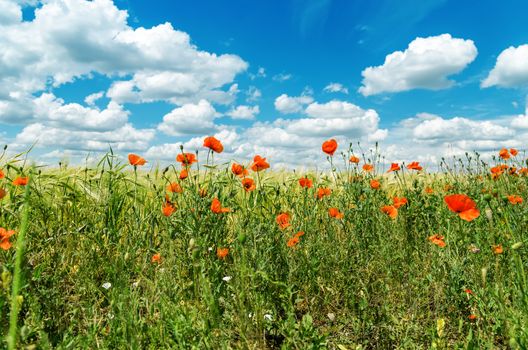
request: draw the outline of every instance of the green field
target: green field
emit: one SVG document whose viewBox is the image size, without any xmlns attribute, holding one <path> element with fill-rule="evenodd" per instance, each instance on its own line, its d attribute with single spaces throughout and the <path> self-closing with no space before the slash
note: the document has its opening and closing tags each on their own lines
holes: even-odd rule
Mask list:
<svg viewBox="0 0 528 350">
<path fill-rule="evenodd" d="M 348 162 L 351 153 L 329 157 L 321 152 L 321 164 L 328 164 L 326 172 L 279 172 L 267 169 L 247 173 L 255 184 L 244 189 L 241 176 L 234 176 L 231 164 L 216 164 L 211 156 L 189 166 L 187 179 L 179 179 L 182 166 L 176 161 L 168 168 L 135 167 L 110 152 L 94 166 L 43 168 L 29 166 L 22 156 L 0 158 L 0 225 L 2 229 L 0 315 L 1 333 L 8 339 L 11 319 L 11 334 L 16 334 L 16 348 L 48 349 L 279 349 L 528 349 L 527 203 L 515 201 L 513 195 L 528 199 L 526 164 L 521 154 L 485 163 L 476 155 L 440 164 L 438 172 L 405 168 L 388 173 L 378 153 L 358 154 L 359 164 Z M 461 193 L 476 201 L 468 222 L 464 208 L 456 212 L 449 209 L 445 196 Z M 15 178 L 29 176 L 29 185 L 14 185 Z M 408 199 L 397 209 L 393 207 L 395 196 Z M 498 164 L 506 164 L 492 175 L 490 168 Z M 363 171 L 365 162 L 374 166 L 373 171 Z M 321 188 L 331 189 L 323 196 L 317 196 Z M 27 232 L 23 227 L 23 216 L 27 215 Z M 212 208 L 215 197 L 221 205 Z M 16 232 L 7 238 L 9 229 Z"/>
</svg>

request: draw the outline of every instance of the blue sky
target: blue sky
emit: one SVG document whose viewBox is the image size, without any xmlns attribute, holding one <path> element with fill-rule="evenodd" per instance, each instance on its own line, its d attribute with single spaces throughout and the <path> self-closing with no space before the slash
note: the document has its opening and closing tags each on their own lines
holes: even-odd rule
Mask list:
<svg viewBox="0 0 528 350">
<path fill-rule="evenodd" d="M 208 135 L 217 135 L 227 146 L 221 159 L 247 161 L 257 153 L 269 157 L 274 165 L 291 167 L 312 166 L 321 161 L 320 142 L 332 137 L 343 145 L 359 141 L 366 149 L 378 141 L 388 159 L 398 161 L 418 160 L 433 164 L 442 157 L 475 150 L 488 155 L 503 147 L 525 148 L 528 125 L 526 102 L 528 91 L 528 28 L 525 23 L 528 3 L 521 1 L 472 1 L 350 0 L 216 1 L 212 0 L 147 2 L 131 0 L 0 0 L 0 86 L 0 141 L 8 144 L 14 153 L 37 141 L 33 156 L 50 165 L 60 159 L 79 160 L 89 153 L 95 156 L 111 146 L 123 155 L 131 151 L 145 155 L 152 163 L 172 161 L 182 143 L 188 150 L 201 149 L 201 140 Z"/>
</svg>

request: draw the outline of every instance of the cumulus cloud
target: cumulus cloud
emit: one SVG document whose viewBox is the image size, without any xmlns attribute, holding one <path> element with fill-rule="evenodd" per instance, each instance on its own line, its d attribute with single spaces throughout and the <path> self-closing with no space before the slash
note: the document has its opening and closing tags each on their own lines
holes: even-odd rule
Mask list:
<svg viewBox="0 0 528 350">
<path fill-rule="evenodd" d="M 163 117 L 163 122 L 158 125 L 158 130 L 170 136 L 176 136 L 195 135 L 204 133 L 208 133 L 215 130 L 216 128 L 214 121 L 219 115 L 211 104 L 206 100 L 202 100 L 195 104 L 186 104 L 173 110 Z"/>
<path fill-rule="evenodd" d="M 296 113 L 302 111 L 304 106 L 308 104 L 313 102 L 313 98 L 308 95 L 303 95 L 296 97 L 291 97 L 286 94 L 283 94 L 275 99 L 274 105 L 276 110 L 283 114 L 287 114 Z"/>
<path fill-rule="evenodd" d="M 235 108 L 230 110 L 227 114 L 229 116 L 234 119 L 252 120 L 256 118 L 254 117 L 261 112 L 259 106 L 252 106 L 240 105 Z"/>
<path fill-rule="evenodd" d="M 35 10 L 35 18 L 30 21 L 22 21 L 20 5 L 12 0 L 3 0 L 0 6 L 0 46 L 2 50 L 0 57 L 0 103 L 3 107 L 0 111 L 0 120 L 12 122 L 17 120 L 26 121 L 31 118 L 32 110 L 24 110 L 26 120 L 9 115 L 15 107 L 23 106 L 33 93 L 46 89 L 50 85 L 56 87 L 80 78 L 87 78 L 94 72 L 113 77 L 119 76 L 132 78 L 116 81 L 107 94 L 118 103 L 162 100 L 177 104 L 196 102 L 204 98 L 221 103 L 229 103 L 233 98 L 229 91 L 225 91 L 224 86 L 232 82 L 235 76 L 247 68 L 248 64 L 236 55 L 218 55 L 199 50 L 191 41 L 187 33 L 174 29 L 169 22 L 149 28 L 131 28 L 127 22 L 128 13 L 117 8 L 111 0 L 48 0 Z"/>
<path fill-rule="evenodd" d="M 331 93 L 336 93 L 340 92 L 341 93 L 348 94 L 349 92 L 348 88 L 339 83 L 329 83 L 323 90 L 323 91 Z"/>
<path fill-rule="evenodd" d="M 280 73 L 273 76 L 272 79 L 273 80 L 277 82 L 283 82 L 289 80 L 293 77 L 291 74 Z"/>
<path fill-rule="evenodd" d="M 493 86 L 512 87 L 528 85 L 528 43 L 517 47 L 510 47 L 501 52 L 497 59 L 495 66 L 490 72 L 488 76 L 482 81 L 481 86 L 485 88 Z"/>
<path fill-rule="evenodd" d="M 449 76 L 460 72 L 477 57 L 477 49 L 473 41 L 456 38 L 452 38 L 449 33 L 425 38 L 417 38 L 411 42 L 405 51 L 396 51 L 386 56 L 384 64 L 380 66 L 369 67 L 362 71 L 363 80 L 359 92 L 365 96 L 377 94 L 384 92 L 397 92 L 420 88 L 436 90 L 451 87 L 454 83 Z"/>
</svg>

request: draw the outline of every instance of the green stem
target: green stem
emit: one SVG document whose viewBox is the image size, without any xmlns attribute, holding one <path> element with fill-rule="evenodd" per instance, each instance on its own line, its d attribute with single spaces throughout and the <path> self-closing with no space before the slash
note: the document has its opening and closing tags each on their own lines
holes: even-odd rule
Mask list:
<svg viewBox="0 0 528 350">
<path fill-rule="evenodd" d="M 25 244 L 25 236 L 27 231 L 29 219 L 29 201 L 31 181 L 34 173 L 30 171 L 29 181 L 25 188 L 24 201 L 24 206 L 22 215 L 20 231 L 17 238 L 16 247 L 15 265 L 12 288 L 11 305 L 9 330 L 7 338 L 8 348 L 9 350 L 13 350 L 16 346 L 17 324 L 18 315 L 21 302 L 18 299 L 21 281 L 21 267 Z"/>
</svg>

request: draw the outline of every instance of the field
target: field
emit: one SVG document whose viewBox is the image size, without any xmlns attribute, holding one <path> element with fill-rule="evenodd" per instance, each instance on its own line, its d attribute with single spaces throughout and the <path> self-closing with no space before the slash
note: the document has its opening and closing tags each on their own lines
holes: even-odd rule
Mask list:
<svg viewBox="0 0 528 350">
<path fill-rule="evenodd" d="M 322 146 L 321 161 L 329 169 L 321 172 L 279 172 L 268 169 L 268 160 L 258 157 L 240 166 L 213 161 L 221 145 L 210 140 L 208 158 L 193 162 L 194 154 L 178 154 L 178 160 L 166 168 L 152 168 L 138 155 L 125 160 L 110 152 L 95 166 L 40 168 L 27 165 L 24 155 L 0 158 L 0 265 L 1 273 L 0 312 L 1 332 L 10 348 L 110 349 L 280 349 L 528 349 L 527 214 L 526 199 L 528 181 L 525 158 L 515 150 L 503 150 L 487 163 L 476 154 L 438 164 L 439 171 L 422 170 L 419 163 L 387 165 L 376 150 L 361 154 L 341 144 L 338 152 L 330 141 Z"/>
</svg>

